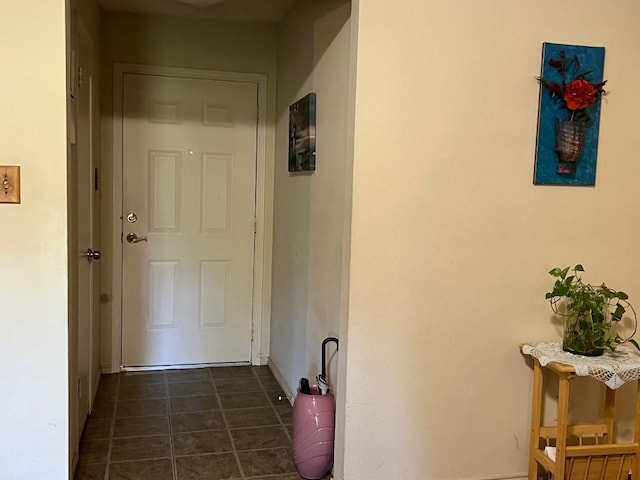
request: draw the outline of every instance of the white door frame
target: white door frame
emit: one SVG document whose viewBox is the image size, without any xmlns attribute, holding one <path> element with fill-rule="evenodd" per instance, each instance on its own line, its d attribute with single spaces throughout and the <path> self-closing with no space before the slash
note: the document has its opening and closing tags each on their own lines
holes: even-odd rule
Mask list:
<svg viewBox="0 0 640 480">
<path fill-rule="evenodd" d="M 254 247 L 254 265 L 252 319 L 251 359 L 252 365 L 266 365 L 268 358 L 272 253 L 271 248 L 272 217 L 273 168 L 267 168 L 267 76 L 262 74 L 217 71 L 148 65 L 122 64 L 115 63 L 114 67 L 113 90 L 113 211 L 112 223 L 113 227 L 112 287 L 111 372 L 119 372 L 122 365 L 122 237 L 122 227 L 123 117 L 123 74 L 146 74 L 215 80 L 247 82 L 256 84 L 258 93 L 257 103 L 258 117 L 257 121 L 256 198 L 256 231 Z"/>
</svg>

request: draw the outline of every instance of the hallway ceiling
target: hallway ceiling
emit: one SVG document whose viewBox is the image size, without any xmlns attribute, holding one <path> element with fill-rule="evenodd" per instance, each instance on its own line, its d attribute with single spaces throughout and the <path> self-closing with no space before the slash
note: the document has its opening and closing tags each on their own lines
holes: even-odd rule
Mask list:
<svg viewBox="0 0 640 480">
<path fill-rule="evenodd" d="M 297 0 L 227 0 L 217 4 L 206 6 L 198 6 L 182 3 L 177 0 L 98 0 L 100 7 L 105 11 L 163 15 L 187 17 L 215 20 L 247 22 L 274 23 L 279 22 Z"/>
</svg>

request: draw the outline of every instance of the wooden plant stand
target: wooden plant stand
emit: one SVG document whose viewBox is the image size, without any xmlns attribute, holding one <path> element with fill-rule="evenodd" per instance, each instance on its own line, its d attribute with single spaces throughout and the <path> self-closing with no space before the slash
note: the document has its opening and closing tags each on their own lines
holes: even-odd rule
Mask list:
<svg viewBox="0 0 640 480">
<path fill-rule="evenodd" d="M 615 444 L 614 418 L 616 391 L 603 385 L 606 390 L 603 423 L 568 425 L 570 381 L 577 377 L 574 366 L 553 361 L 543 367 L 537 358 L 532 357 L 534 363 L 528 480 L 538 480 L 538 465 L 553 475 L 553 480 L 627 480 L 630 471 L 632 480 L 640 480 L 640 382 L 637 382 L 636 412 L 633 443 Z M 545 371 L 556 374 L 559 382 L 557 410 L 557 424 L 553 426 L 542 426 L 543 378 Z M 545 452 L 546 446 L 555 446 L 555 462 Z"/>
</svg>

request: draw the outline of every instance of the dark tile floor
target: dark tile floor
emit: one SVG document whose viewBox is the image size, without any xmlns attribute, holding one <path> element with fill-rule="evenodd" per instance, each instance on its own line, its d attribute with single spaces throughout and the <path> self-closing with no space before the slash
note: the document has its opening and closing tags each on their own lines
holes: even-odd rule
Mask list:
<svg viewBox="0 0 640 480">
<path fill-rule="evenodd" d="M 292 409 L 288 401 L 277 399 L 283 393 L 268 367 L 221 367 L 184 370 L 126 373 L 102 376 L 93 412 L 87 421 L 80 449 L 80 457 L 75 480 L 247 480 L 252 479 L 299 480 L 292 460 L 290 430 Z"/>
</svg>

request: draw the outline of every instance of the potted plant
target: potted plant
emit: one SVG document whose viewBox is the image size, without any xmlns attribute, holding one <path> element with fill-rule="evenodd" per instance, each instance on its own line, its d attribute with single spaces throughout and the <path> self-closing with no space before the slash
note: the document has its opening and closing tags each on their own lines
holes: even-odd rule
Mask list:
<svg viewBox="0 0 640 480">
<path fill-rule="evenodd" d="M 628 295 L 622 291 L 617 291 L 608 287 L 603 283 L 597 286 L 586 283 L 582 280 L 581 274 L 584 270 L 583 266 L 579 264 L 574 267 L 554 268 L 548 273 L 556 279 L 551 291 L 546 293 L 546 297 L 550 302 L 551 307 L 554 313 L 564 317 L 563 349 L 572 353 L 589 356 L 595 356 L 602 355 L 605 350 L 615 351 L 617 346 L 626 342 L 630 342 L 640 350 L 640 345 L 632 338 L 637 329 L 637 318 L 635 310 L 628 300 Z M 614 329 L 629 311 L 633 319 L 633 332 L 628 338 L 623 338 Z"/>
</svg>

